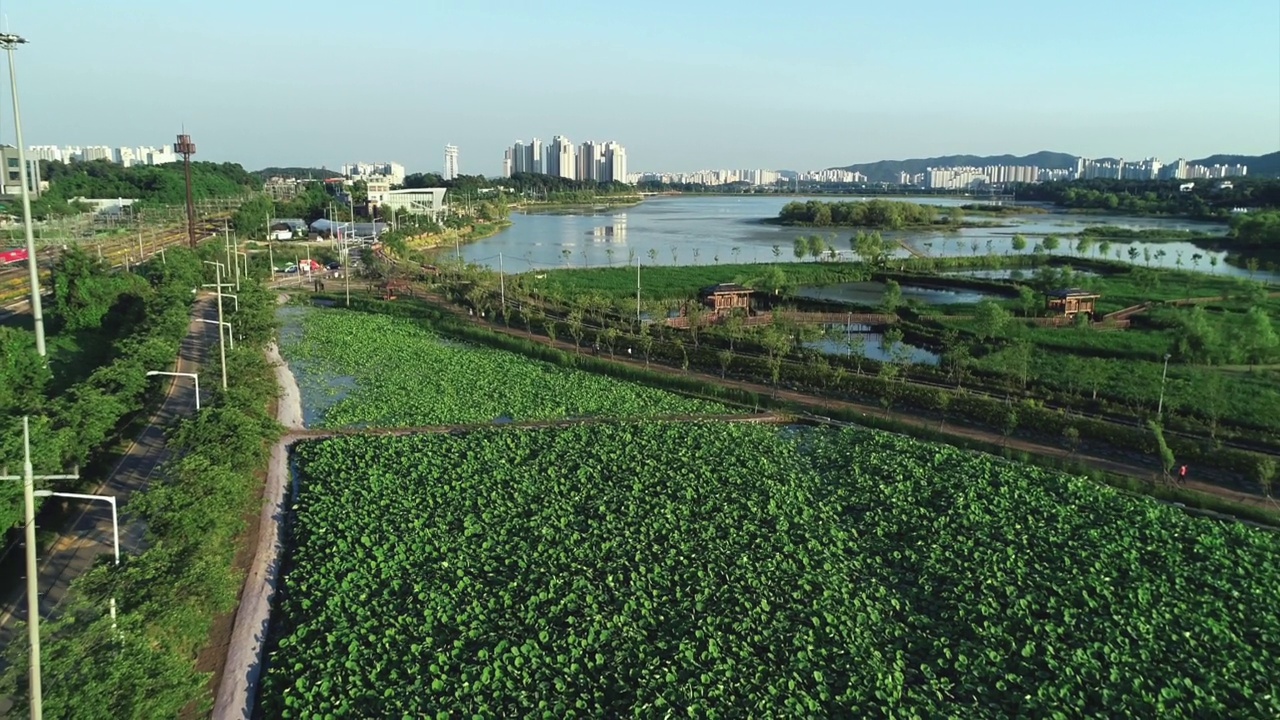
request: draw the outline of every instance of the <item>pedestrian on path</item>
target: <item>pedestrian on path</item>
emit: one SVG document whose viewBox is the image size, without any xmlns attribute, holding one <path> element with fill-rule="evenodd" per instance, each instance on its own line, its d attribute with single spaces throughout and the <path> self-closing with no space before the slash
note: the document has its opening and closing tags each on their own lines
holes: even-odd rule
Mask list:
<svg viewBox="0 0 1280 720">
<path fill-rule="evenodd" d="M 1187 475 L 1188 468 L 1185 464 L 1180 466 L 1179 471 L 1179 479 L 1180 483 L 1185 483 Z"/>
</svg>

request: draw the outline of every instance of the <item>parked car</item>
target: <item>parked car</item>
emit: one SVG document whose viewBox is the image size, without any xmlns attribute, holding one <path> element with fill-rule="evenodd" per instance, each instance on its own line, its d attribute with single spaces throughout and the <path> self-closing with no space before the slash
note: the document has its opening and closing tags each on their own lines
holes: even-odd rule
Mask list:
<svg viewBox="0 0 1280 720">
<path fill-rule="evenodd" d="M 337 262 L 331 262 L 325 267 L 330 271 L 336 271 L 341 269 L 341 264 Z"/>
</svg>

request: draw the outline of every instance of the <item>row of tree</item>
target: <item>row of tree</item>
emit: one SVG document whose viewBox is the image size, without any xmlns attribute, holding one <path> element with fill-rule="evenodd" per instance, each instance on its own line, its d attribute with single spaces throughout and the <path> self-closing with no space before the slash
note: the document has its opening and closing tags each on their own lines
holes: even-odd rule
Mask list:
<svg viewBox="0 0 1280 720">
<path fill-rule="evenodd" d="M 778 219 L 782 224 L 821 227 L 831 226 L 868 227 L 887 229 L 898 229 L 906 227 L 927 226 L 942 223 L 958 225 L 963 221 L 963 211 L 957 207 L 943 209 L 937 206 L 909 202 L 874 199 L 869 201 L 829 202 L 814 200 L 788 203 L 779 211 Z"/>
<path fill-rule="evenodd" d="M 137 165 L 128 167 L 105 160 L 84 162 L 40 161 L 41 179 L 49 183 L 48 189 L 32 202 L 32 214 L 37 220 L 83 213 L 88 208 L 75 202 L 74 198 L 105 199 L 124 198 L 136 200 L 135 208 L 165 205 L 181 205 L 186 203 L 185 173 L 181 162 L 155 166 Z M 237 163 L 192 162 L 192 195 L 197 200 L 239 197 L 261 188 L 261 181 L 248 173 Z M 10 204 L 5 211 L 11 214 L 20 214 L 20 207 Z"/>
<path fill-rule="evenodd" d="M 1168 215 L 1207 219 L 1227 217 L 1234 208 L 1280 208 L 1280 179 L 1256 178 L 1234 178 L 1229 188 L 1219 188 L 1216 180 L 1197 180 L 1190 191 L 1182 190 L 1185 180 L 1122 180 L 1100 179 L 1038 183 L 1017 185 L 1014 189 L 1017 200 L 1049 202 L 1063 208 L 1111 211 L 1137 215 Z"/>
</svg>

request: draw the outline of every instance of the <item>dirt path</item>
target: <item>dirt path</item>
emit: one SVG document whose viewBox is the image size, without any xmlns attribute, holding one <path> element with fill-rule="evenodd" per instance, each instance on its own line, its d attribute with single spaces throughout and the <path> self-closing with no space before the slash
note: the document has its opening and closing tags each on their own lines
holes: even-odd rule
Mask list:
<svg viewBox="0 0 1280 720">
<path fill-rule="evenodd" d="M 263 661 L 271 603 L 277 584 L 280 560 L 283 548 L 282 525 L 287 510 L 286 493 L 290 477 L 287 442 L 283 439 L 271 449 L 264 493 L 257 550 L 243 588 L 228 648 L 222 678 L 217 691 L 212 716 L 215 720 L 237 718 L 249 720 Z M 277 406 L 277 420 L 291 433 L 304 431 L 300 391 L 295 378 L 273 343 L 267 349 L 267 359 L 273 364 L 281 394 Z"/>
<path fill-rule="evenodd" d="M 983 442 L 1042 456 L 1065 458 L 1069 453 L 1060 447 L 1018 438 L 1006 438 L 1000 434 L 979 428 L 948 424 L 940 427 L 936 419 L 905 411 L 892 410 L 887 413 L 880 406 L 822 397 L 785 389 L 776 391 L 777 398 L 807 408 L 817 416 L 830 409 L 859 413 L 864 417 L 876 417 L 954 437 Z M 1158 468 L 1128 463 L 1087 452 L 1078 451 L 1070 456 L 1075 462 L 1097 469 L 1154 483 L 1161 482 Z M 552 341 L 545 336 L 486 322 L 434 295 L 425 295 L 427 300 L 459 317 L 497 332 L 549 345 L 571 353 L 581 351 L 571 343 L 561 340 Z M 722 379 L 717 375 L 696 371 L 686 371 L 653 362 L 647 365 L 648 370 L 668 375 L 693 377 L 712 384 L 743 390 L 767 397 L 775 394 L 774 388 L 763 384 L 731 379 Z M 1275 507 L 1267 498 L 1213 484 L 1188 480 L 1179 486 L 1186 489 L 1257 507 Z M 620 356 L 611 358 L 602 355 L 598 359 L 641 368 L 647 367 L 645 362 Z"/>
</svg>

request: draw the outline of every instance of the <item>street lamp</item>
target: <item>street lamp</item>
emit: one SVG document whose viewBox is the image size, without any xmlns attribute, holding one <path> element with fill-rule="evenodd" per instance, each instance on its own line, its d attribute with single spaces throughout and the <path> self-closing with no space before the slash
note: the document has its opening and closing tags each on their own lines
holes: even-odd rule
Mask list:
<svg viewBox="0 0 1280 720">
<path fill-rule="evenodd" d="M 189 377 L 193 379 L 195 386 L 196 396 L 196 410 L 200 411 L 200 404 L 199 381 L 197 373 L 172 372 L 164 371 L 148 371 L 144 374 L 149 377 L 154 376 L 170 376 Z"/>
<path fill-rule="evenodd" d="M 1167 374 L 1168 363 L 1171 357 L 1169 353 L 1164 354 L 1164 364 L 1162 374 L 1161 386 L 1157 412 L 1157 420 L 1161 419 L 1164 393 Z"/>
<path fill-rule="evenodd" d="M 14 59 L 14 47 L 27 42 L 24 38 L 13 34 L 0 34 L 0 44 L 7 52 L 14 114 L 15 140 L 19 163 L 19 180 L 21 184 L 21 198 L 31 297 L 31 307 L 38 354 L 42 359 L 46 357 L 46 350 L 37 258 L 33 229 L 26 157 L 21 125 Z"/>
<path fill-rule="evenodd" d="M 113 531 L 114 563 L 118 568 L 120 562 L 120 549 L 117 500 L 115 496 L 56 492 L 48 490 L 39 490 L 34 492 L 34 497 L 60 497 L 65 498 L 108 502 L 111 508 Z M 116 600 L 113 594 L 109 601 L 109 611 L 114 627 L 116 619 Z"/>
<path fill-rule="evenodd" d="M 231 350 L 234 350 L 234 338 L 231 329 L 231 324 L 227 322 L 220 323 L 217 321 L 204 318 L 199 318 L 198 320 L 203 323 L 209 324 L 220 325 L 220 330 L 225 327 L 227 336 L 229 340 L 229 346 Z"/>
<path fill-rule="evenodd" d="M 217 294 L 217 321 L 220 327 L 224 321 L 223 318 L 222 288 L 223 284 L 221 275 L 223 267 L 221 263 L 210 261 L 203 261 L 207 264 L 211 264 L 215 266 L 215 283 Z M 227 386 L 226 344 L 222 339 L 221 330 L 219 342 L 222 388 L 225 392 Z"/>
<path fill-rule="evenodd" d="M 30 712 L 33 720 L 42 720 L 42 693 L 40 663 L 40 656 L 38 576 L 39 572 L 36 554 L 36 524 L 34 508 L 34 480 L 76 480 L 80 478 L 78 470 L 73 474 L 34 476 L 31 455 L 29 417 L 23 416 L 23 437 L 24 455 L 23 474 L 19 476 L 1 475 L 0 480 L 19 480 L 23 481 L 26 567 L 27 577 L 28 630 L 30 650 L 29 686 L 31 695 Z"/>
</svg>

